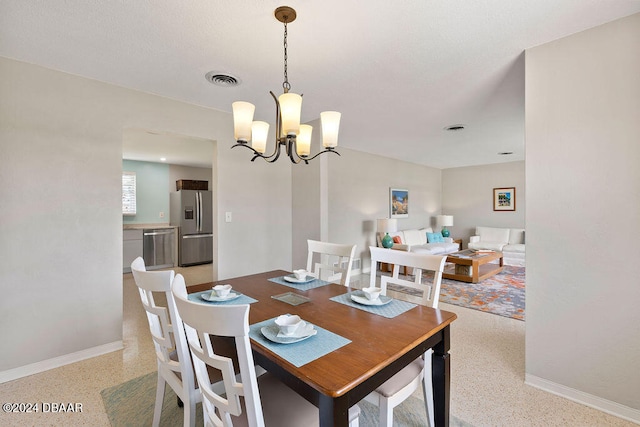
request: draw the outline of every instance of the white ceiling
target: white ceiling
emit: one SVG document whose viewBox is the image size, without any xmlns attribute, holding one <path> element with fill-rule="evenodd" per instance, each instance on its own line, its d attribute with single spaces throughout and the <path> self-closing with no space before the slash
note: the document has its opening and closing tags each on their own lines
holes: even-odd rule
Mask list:
<svg viewBox="0 0 640 427">
<path fill-rule="evenodd" d="M 276 6 L 289 5 L 297 9 L 298 19 L 289 25 L 288 73 L 293 92 L 304 93 L 303 121 L 315 120 L 324 109 L 342 111 L 340 146 L 441 168 L 524 160 L 524 50 L 640 11 L 640 0 L 404 0 L 399 2 L 339 0 L 261 0 L 194 0 L 187 2 L 171 0 L 126 1 L 106 0 L 0 0 L 0 56 L 11 58 L 123 86 L 229 112 L 233 101 L 246 100 L 256 104 L 256 120 L 274 121 L 275 108 L 269 92 L 280 93 L 283 77 L 283 26 L 272 16 Z M 206 81 L 205 74 L 213 70 L 231 74 L 243 80 L 240 86 L 232 88 L 217 87 Z M 461 123 L 467 129 L 449 133 L 442 128 Z M 498 152 L 514 152 L 509 156 L 498 156 Z"/>
<path fill-rule="evenodd" d="M 163 163 L 205 168 L 211 168 L 213 156 L 213 141 L 194 137 L 165 133 L 142 129 L 126 129 L 123 133 L 123 159 L 132 160 Z"/>
</svg>

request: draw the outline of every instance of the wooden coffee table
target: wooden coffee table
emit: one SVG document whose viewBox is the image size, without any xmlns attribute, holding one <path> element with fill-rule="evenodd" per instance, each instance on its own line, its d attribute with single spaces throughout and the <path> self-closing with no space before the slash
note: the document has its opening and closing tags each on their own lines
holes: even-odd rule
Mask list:
<svg viewBox="0 0 640 427">
<path fill-rule="evenodd" d="M 443 278 L 472 283 L 477 283 L 502 271 L 503 269 L 503 256 L 502 252 L 489 252 L 485 253 L 475 252 L 469 249 L 452 253 L 447 256 L 446 262 L 454 264 L 446 267 L 443 273 Z M 496 260 L 500 261 L 496 264 L 491 262 Z"/>
</svg>

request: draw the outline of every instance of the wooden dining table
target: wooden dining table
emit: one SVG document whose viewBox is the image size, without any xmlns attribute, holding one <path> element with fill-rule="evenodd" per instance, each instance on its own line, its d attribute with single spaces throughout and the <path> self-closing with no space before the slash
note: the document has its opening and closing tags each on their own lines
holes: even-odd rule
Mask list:
<svg viewBox="0 0 640 427">
<path fill-rule="evenodd" d="M 268 280 L 292 274 L 282 269 L 187 287 L 189 293 L 207 290 L 216 284 L 229 283 L 235 290 L 258 301 L 250 304 L 249 319 L 250 324 L 266 321 L 286 313 L 299 315 L 303 320 L 347 339 L 349 343 L 301 366 L 297 367 L 254 339 L 252 345 L 255 363 L 276 376 L 319 409 L 319 425 L 323 427 L 336 426 L 348 426 L 348 410 L 403 368 L 429 349 L 433 349 L 432 372 L 435 426 L 445 426 L 449 425 L 450 377 L 450 324 L 457 318 L 454 313 L 418 305 L 391 319 L 334 301 L 329 299 L 354 290 L 334 283 L 304 291 Z M 291 305 L 271 297 L 288 292 L 305 296 L 310 300 L 299 305 Z M 314 346 L 314 337 L 304 341 L 305 345 Z"/>
</svg>

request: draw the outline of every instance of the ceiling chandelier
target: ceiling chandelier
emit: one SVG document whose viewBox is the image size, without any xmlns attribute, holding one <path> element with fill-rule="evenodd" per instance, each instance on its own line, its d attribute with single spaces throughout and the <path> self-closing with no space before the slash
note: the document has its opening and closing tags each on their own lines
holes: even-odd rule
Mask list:
<svg viewBox="0 0 640 427">
<path fill-rule="evenodd" d="M 273 154 L 265 155 L 269 124 L 263 121 L 253 121 L 255 106 L 249 102 L 239 101 L 232 104 L 234 124 L 234 136 L 237 142 L 232 148 L 243 147 L 253 151 L 254 155 L 251 161 L 261 157 L 266 161 L 272 163 L 278 159 L 283 149 L 293 163 L 308 162 L 321 154 L 330 152 L 340 155 L 336 150 L 339 126 L 341 114 L 335 111 L 321 112 L 322 137 L 324 150 L 310 157 L 310 150 L 312 126 L 300 123 L 302 100 L 302 95 L 289 92 L 291 86 L 288 80 L 287 67 L 287 24 L 297 19 L 295 9 L 285 6 L 277 8 L 274 13 L 277 20 L 284 24 L 284 81 L 282 85 L 284 93 L 277 97 L 270 91 L 276 105 L 276 142 Z"/>
</svg>

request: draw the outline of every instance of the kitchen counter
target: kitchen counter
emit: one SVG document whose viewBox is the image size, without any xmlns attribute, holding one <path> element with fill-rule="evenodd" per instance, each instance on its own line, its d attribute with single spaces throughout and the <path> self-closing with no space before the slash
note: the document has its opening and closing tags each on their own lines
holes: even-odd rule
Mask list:
<svg viewBox="0 0 640 427">
<path fill-rule="evenodd" d="M 123 228 L 124 230 L 135 229 L 154 229 L 173 228 L 177 228 L 177 226 L 173 226 L 167 223 L 151 223 L 149 224 L 123 224 Z"/>
</svg>

